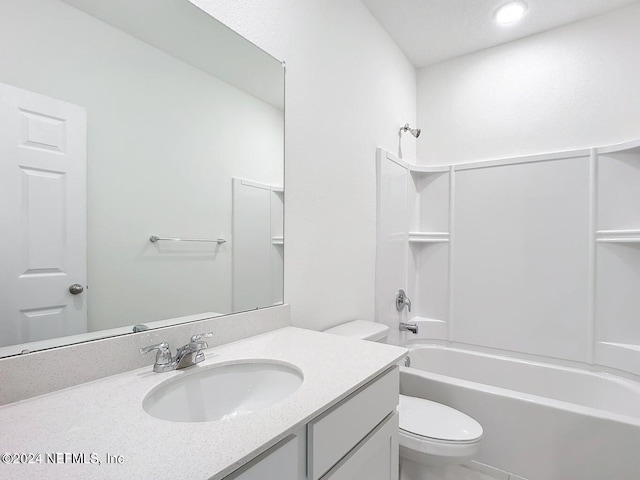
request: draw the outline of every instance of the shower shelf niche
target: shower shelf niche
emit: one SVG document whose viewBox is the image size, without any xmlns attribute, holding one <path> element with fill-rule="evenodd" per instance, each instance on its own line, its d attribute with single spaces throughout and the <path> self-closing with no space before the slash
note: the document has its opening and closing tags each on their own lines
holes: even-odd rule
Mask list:
<svg viewBox="0 0 640 480">
<path fill-rule="evenodd" d="M 426 338 L 444 340 L 448 339 L 449 299 L 449 279 L 450 245 L 448 234 L 434 237 L 430 234 L 412 242 L 410 233 L 409 245 L 416 248 L 409 248 L 408 277 L 407 287 L 414 303 L 412 321 L 419 321 L 425 325 L 418 324 L 421 331 L 419 338 Z"/>
<path fill-rule="evenodd" d="M 412 165 L 409 170 L 408 189 L 410 210 L 409 214 L 410 222 L 409 242 L 432 243 L 436 238 L 440 239 L 443 234 L 449 235 L 450 228 L 449 216 L 450 212 L 451 172 L 450 167 L 440 167 L 420 166 Z"/>
<path fill-rule="evenodd" d="M 420 330 L 418 337 L 444 340 L 448 339 L 449 295 L 449 267 L 451 247 L 451 204 L 453 173 L 451 166 L 409 165 L 407 171 L 409 216 L 408 235 L 409 252 L 408 279 L 408 291 L 413 295 L 415 316 L 410 320 L 418 323 Z"/>
<path fill-rule="evenodd" d="M 595 273 L 595 329 L 594 362 L 640 375 L 640 331 L 638 320 L 640 313 L 640 281 L 640 196 L 640 141 L 597 149 L 596 192 Z"/>
</svg>

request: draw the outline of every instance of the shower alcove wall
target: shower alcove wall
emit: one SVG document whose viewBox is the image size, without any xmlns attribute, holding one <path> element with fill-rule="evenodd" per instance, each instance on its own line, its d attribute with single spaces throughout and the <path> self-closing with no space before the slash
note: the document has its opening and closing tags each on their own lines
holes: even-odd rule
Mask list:
<svg viewBox="0 0 640 480">
<path fill-rule="evenodd" d="M 376 285 L 376 319 L 391 326 L 398 342 L 427 340 L 585 368 L 611 370 L 634 376 L 640 375 L 640 140 L 620 145 L 508 159 L 439 166 L 414 165 L 379 149 L 377 155 L 378 191 L 378 241 Z M 395 311 L 393 299 L 397 289 L 404 288 L 413 302 L 412 313 Z M 418 336 L 397 332 L 398 320 L 417 322 L 420 328 Z"/>
<path fill-rule="evenodd" d="M 640 374 L 640 141 L 623 148 L 613 147 L 597 149 L 597 216 L 595 237 L 596 247 L 595 310 L 595 362 L 601 364 Z"/>
<path fill-rule="evenodd" d="M 451 234 L 451 195 L 453 190 L 451 186 L 453 177 L 451 167 L 421 167 L 415 166 L 409 170 L 408 181 L 408 202 L 410 225 L 408 237 L 409 251 L 407 290 L 413 293 L 414 310 L 416 314 L 411 321 L 419 321 L 433 338 L 447 339 L 450 299 L 449 271 Z"/>
</svg>

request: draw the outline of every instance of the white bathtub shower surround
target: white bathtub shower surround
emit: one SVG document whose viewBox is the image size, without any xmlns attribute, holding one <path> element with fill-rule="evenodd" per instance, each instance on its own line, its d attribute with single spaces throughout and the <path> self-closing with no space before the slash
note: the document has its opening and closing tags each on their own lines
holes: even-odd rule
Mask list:
<svg viewBox="0 0 640 480">
<path fill-rule="evenodd" d="M 483 425 L 484 435 L 477 461 L 531 480 L 601 480 L 605 479 L 636 480 L 640 471 L 640 457 L 637 452 L 640 441 L 640 383 L 602 373 L 596 373 L 583 370 L 434 345 L 416 346 L 410 349 L 411 368 L 401 368 L 401 393 L 425 398 L 449 405 L 471 416 Z"/>
<path fill-rule="evenodd" d="M 640 378 L 640 282 L 640 209 L 640 139 L 626 144 L 456 165 L 427 166 L 408 163 L 383 150 L 378 150 L 378 249 L 376 291 L 376 320 L 390 325 L 401 343 L 410 338 L 449 341 L 456 345 L 470 345 L 515 356 L 614 371 Z M 395 311 L 393 292 L 403 287 L 414 304 L 410 314 Z M 397 322 L 406 320 L 419 324 L 418 335 L 397 334 Z"/>
<path fill-rule="evenodd" d="M 142 479 L 159 478 L 220 479 L 288 436 L 323 411 L 336 404 L 385 371 L 406 353 L 406 349 L 290 327 L 205 351 L 207 359 L 196 367 L 165 373 L 154 373 L 149 366 L 71 388 L 0 407 L 0 422 L 2 429 L 0 452 L 75 452 L 97 452 L 103 461 L 102 465 L 84 464 L 21 464 L 0 465 L 0 477 L 14 479 Z M 202 422 L 169 422 L 152 417 L 143 410 L 143 400 L 148 392 L 167 380 L 188 375 L 208 367 L 244 361 L 284 363 L 300 370 L 304 380 L 297 390 L 279 403 L 245 416 L 239 416 L 228 421 Z M 103 462 L 106 453 L 124 456 L 124 463 L 108 465 Z"/>
</svg>

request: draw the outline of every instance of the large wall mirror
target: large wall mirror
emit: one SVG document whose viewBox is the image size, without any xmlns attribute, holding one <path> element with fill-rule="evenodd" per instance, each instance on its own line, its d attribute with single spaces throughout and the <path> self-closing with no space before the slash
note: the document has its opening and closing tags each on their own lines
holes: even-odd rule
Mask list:
<svg viewBox="0 0 640 480">
<path fill-rule="evenodd" d="M 283 302 L 283 271 L 284 65 L 185 0 L 0 0 L 0 357 L 129 332 L 139 323 L 151 328 L 279 304 Z"/>
</svg>

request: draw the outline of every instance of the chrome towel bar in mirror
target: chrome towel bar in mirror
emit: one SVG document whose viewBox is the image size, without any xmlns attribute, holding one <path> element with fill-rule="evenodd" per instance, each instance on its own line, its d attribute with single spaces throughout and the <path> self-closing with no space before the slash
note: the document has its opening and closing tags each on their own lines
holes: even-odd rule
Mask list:
<svg viewBox="0 0 640 480">
<path fill-rule="evenodd" d="M 159 241 L 174 241 L 197 242 L 202 242 L 222 244 L 226 243 L 226 240 L 221 238 L 215 239 L 192 239 L 172 237 L 160 237 L 153 235 L 149 237 L 150 242 L 155 243 Z"/>
</svg>

